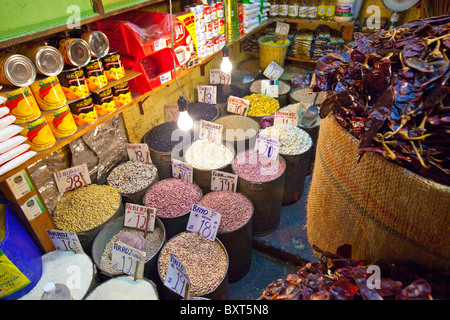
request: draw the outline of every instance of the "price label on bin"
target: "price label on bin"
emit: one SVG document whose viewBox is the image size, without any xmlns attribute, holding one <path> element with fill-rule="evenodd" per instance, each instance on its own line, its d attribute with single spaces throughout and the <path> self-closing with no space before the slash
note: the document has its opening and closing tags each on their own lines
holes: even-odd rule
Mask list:
<svg viewBox="0 0 450 320">
<path fill-rule="evenodd" d="M 261 94 L 263 94 L 270 97 L 277 98 L 278 98 L 279 94 L 279 85 L 278 80 L 261 80 Z"/>
<path fill-rule="evenodd" d="M 275 40 L 282 39 L 284 40 L 288 38 L 287 37 L 289 33 L 290 25 L 287 23 L 278 22 L 276 23 L 275 36 Z"/>
<path fill-rule="evenodd" d="M 172 254 L 170 254 L 170 260 L 167 271 L 166 276 L 164 283 L 165 286 L 178 294 L 188 300 L 190 293 L 190 281 L 185 267 L 182 263 L 179 258 Z"/>
<path fill-rule="evenodd" d="M 59 230 L 54 230 L 48 229 L 46 230 L 54 245 L 57 250 L 68 251 L 79 252 L 83 252 L 83 249 L 76 233 Z"/>
<path fill-rule="evenodd" d="M 256 140 L 255 147 L 255 151 L 256 151 L 261 155 L 265 156 L 271 159 L 276 160 L 278 159 L 279 147 L 279 140 L 278 138 L 261 135 L 258 135 Z"/>
<path fill-rule="evenodd" d="M 210 84 L 231 84 L 231 73 L 226 73 L 219 69 L 210 69 Z"/>
<path fill-rule="evenodd" d="M 207 140 L 213 142 L 217 144 L 222 144 L 222 139 L 223 125 L 208 121 L 204 120 L 200 120 L 200 139 Z"/>
<path fill-rule="evenodd" d="M 148 217 L 148 222 L 147 231 L 153 232 L 156 218 L 156 209 L 140 205 L 130 203 L 126 203 L 125 207 L 125 211 L 124 226 L 133 228 L 141 230 L 145 230 L 145 226 L 147 225 L 147 215 Z"/>
<path fill-rule="evenodd" d="M 113 268 L 130 275 L 134 275 L 143 271 L 143 266 L 146 260 L 146 255 L 144 251 L 138 250 L 119 241 L 115 241 L 112 247 L 111 256 L 111 264 Z M 138 263 L 140 264 L 141 268 L 138 268 Z"/>
<path fill-rule="evenodd" d="M 271 61 L 263 73 L 265 76 L 271 80 L 278 80 L 281 75 L 283 74 L 284 70 L 282 67 L 278 65 L 275 61 Z"/>
<path fill-rule="evenodd" d="M 246 116 L 249 108 L 250 100 L 237 97 L 233 96 L 229 96 L 227 102 L 227 110 L 228 112 L 240 115 Z"/>
<path fill-rule="evenodd" d="M 211 190 L 214 191 L 231 191 L 236 192 L 238 177 L 236 174 L 225 172 L 213 170 L 211 174 Z"/>
<path fill-rule="evenodd" d="M 54 178 L 59 192 L 62 193 L 81 187 L 88 185 L 91 183 L 89 172 L 86 164 L 81 165 L 62 170 L 54 173 Z"/>
<path fill-rule="evenodd" d="M 146 143 L 136 144 L 132 144 L 128 143 L 126 146 L 127 148 L 127 152 L 130 160 L 132 161 L 136 161 L 146 163 L 152 163 L 148 146 Z"/>
<path fill-rule="evenodd" d="M 217 86 L 207 86 L 199 85 L 197 86 L 198 92 L 198 101 L 201 102 L 211 104 L 216 104 L 217 98 Z"/>
<path fill-rule="evenodd" d="M 193 167 L 177 159 L 172 159 L 172 176 L 176 178 L 177 178 L 193 183 Z"/>
<path fill-rule="evenodd" d="M 214 241 L 216 237 L 217 232 L 220 222 L 221 214 L 214 211 L 208 208 L 195 204 L 191 207 L 191 210 L 186 230 L 193 232 L 198 232 L 202 236 L 207 239 Z"/>
<path fill-rule="evenodd" d="M 296 126 L 297 126 L 298 120 L 298 115 L 295 113 L 288 111 L 276 111 L 275 113 L 274 122 L 273 126 L 277 126 L 285 124 L 290 124 Z"/>
<path fill-rule="evenodd" d="M 177 122 L 179 114 L 179 108 L 177 104 L 171 104 L 167 105 L 164 105 L 164 110 L 165 122 Z"/>
</svg>

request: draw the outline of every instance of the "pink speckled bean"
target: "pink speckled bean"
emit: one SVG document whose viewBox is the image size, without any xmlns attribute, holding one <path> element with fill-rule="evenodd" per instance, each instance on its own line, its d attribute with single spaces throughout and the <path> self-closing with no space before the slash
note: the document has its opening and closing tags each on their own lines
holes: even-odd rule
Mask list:
<svg viewBox="0 0 450 320">
<path fill-rule="evenodd" d="M 144 198 L 144 205 L 156 209 L 156 213 L 158 217 L 167 218 L 171 218 L 183 215 L 191 210 L 192 205 L 198 203 L 202 197 L 202 192 L 198 185 L 190 183 L 180 179 L 173 178 L 169 178 L 160 181 L 150 188 Z"/>
<path fill-rule="evenodd" d="M 278 177 L 283 173 L 284 169 L 284 165 L 282 161 L 278 160 L 279 161 L 271 160 L 264 156 L 260 156 L 256 151 L 252 150 L 247 150 L 238 154 L 233 161 L 232 166 L 235 173 L 240 177 L 246 180 L 254 182 L 263 182 L 270 181 Z"/>
<path fill-rule="evenodd" d="M 199 204 L 221 214 L 221 218 L 218 230 L 219 233 L 224 232 L 229 232 L 237 229 L 246 224 L 251 218 L 253 211 L 253 205 L 249 199 L 241 193 L 237 193 L 230 191 L 213 191 L 204 196 L 200 201 Z"/>
</svg>

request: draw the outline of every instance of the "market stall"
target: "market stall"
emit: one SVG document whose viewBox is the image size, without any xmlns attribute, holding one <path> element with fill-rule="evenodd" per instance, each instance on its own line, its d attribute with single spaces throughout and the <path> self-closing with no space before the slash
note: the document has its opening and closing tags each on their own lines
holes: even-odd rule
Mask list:
<svg viewBox="0 0 450 320">
<path fill-rule="evenodd" d="M 0 300 L 446 300 L 450 297 L 449 258 L 450 173 L 448 163 L 450 9 L 446 1 L 436 1 L 436 11 L 417 0 L 400 9 L 388 1 L 339 0 L 335 1 L 205 1 L 108 1 L 78 2 L 81 14 L 70 23 L 60 9 L 53 11 L 53 25 L 33 24 L 9 19 L 10 30 L 0 35 L 0 277 Z M 9 1 L 11 12 L 31 12 L 36 2 Z M 369 13 L 377 5 L 377 17 Z M 70 275 L 77 270 L 77 281 Z"/>
</svg>

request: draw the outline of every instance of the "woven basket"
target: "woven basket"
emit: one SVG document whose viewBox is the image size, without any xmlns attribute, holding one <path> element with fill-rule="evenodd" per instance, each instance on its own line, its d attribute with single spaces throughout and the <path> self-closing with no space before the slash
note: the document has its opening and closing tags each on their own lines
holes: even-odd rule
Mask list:
<svg viewBox="0 0 450 320">
<path fill-rule="evenodd" d="M 335 252 L 338 246 L 347 243 L 352 245 L 352 258 L 370 261 L 390 263 L 404 261 L 411 261 L 430 268 L 450 269 L 450 187 L 442 185 L 426 179 L 396 164 L 385 159 L 382 155 L 368 152 L 362 157 L 361 161 L 357 163 L 359 141 L 338 124 L 332 114 L 322 120 L 317 147 L 315 164 L 307 204 L 307 232 L 309 242 L 324 250 Z"/>
</svg>

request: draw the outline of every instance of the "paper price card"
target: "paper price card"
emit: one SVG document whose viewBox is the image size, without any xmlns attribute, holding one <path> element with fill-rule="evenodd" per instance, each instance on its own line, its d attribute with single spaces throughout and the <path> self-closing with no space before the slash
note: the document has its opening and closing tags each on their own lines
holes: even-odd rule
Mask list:
<svg viewBox="0 0 450 320">
<path fill-rule="evenodd" d="M 56 172 L 54 174 L 54 178 L 57 185 L 58 191 L 61 193 L 77 188 L 85 186 L 90 184 L 91 182 L 88 169 L 86 163 L 78 166 Z"/>
<path fill-rule="evenodd" d="M 236 192 L 238 177 L 236 174 L 213 170 L 211 174 L 211 190 L 214 191 L 231 191 Z"/>
<path fill-rule="evenodd" d="M 145 230 L 145 227 L 147 223 L 147 215 L 148 217 L 148 222 L 147 231 L 153 232 L 156 219 L 156 209 L 140 205 L 130 203 L 126 203 L 125 208 L 125 215 L 124 226 L 133 228 L 141 230 Z"/>
<path fill-rule="evenodd" d="M 59 230 L 52 230 L 48 229 L 46 230 L 54 245 L 57 251 L 58 250 L 78 252 L 83 252 L 83 249 L 76 233 Z"/>
<path fill-rule="evenodd" d="M 226 73 L 219 69 L 210 69 L 210 84 L 231 84 L 231 73 Z"/>
<path fill-rule="evenodd" d="M 282 67 L 278 65 L 275 61 L 271 61 L 263 73 L 265 76 L 271 80 L 278 80 L 281 75 L 283 74 L 284 70 Z"/>
<path fill-rule="evenodd" d="M 172 176 L 176 178 L 177 178 L 193 183 L 193 167 L 181 161 L 176 159 L 172 159 Z"/>
<path fill-rule="evenodd" d="M 275 35 L 280 39 L 287 39 L 287 37 L 289 33 L 290 25 L 286 23 L 278 22 L 276 24 Z"/>
<path fill-rule="evenodd" d="M 220 221 L 222 215 L 208 208 L 198 205 L 194 204 L 191 210 L 186 230 L 193 232 L 197 232 L 205 238 L 214 241 L 216 236 Z"/>
<path fill-rule="evenodd" d="M 207 140 L 213 142 L 217 144 L 222 144 L 222 139 L 223 125 L 212 122 L 201 120 L 200 123 L 200 139 Z"/>
<path fill-rule="evenodd" d="M 179 108 L 177 104 L 172 104 L 168 105 L 164 105 L 164 112 L 165 122 L 177 122 L 179 114 Z"/>
<path fill-rule="evenodd" d="M 279 139 L 262 135 L 258 135 L 257 138 L 255 145 L 255 149 L 259 154 L 267 157 L 274 160 L 278 159 L 279 147 Z"/>
<path fill-rule="evenodd" d="M 199 85 L 198 87 L 197 85 L 198 93 L 198 101 L 201 102 L 211 104 L 216 104 L 217 96 L 217 86 L 205 86 Z"/>
<path fill-rule="evenodd" d="M 111 263 L 112 267 L 122 272 L 134 276 L 139 271 L 138 266 L 139 263 L 142 267 L 145 263 L 146 259 L 146 255 L 144 251 L 138 250 L 119 241 L 114 242 L 111 253 Z"/>
<path fill-rule="evenodd" d="M 146 163 L 152 163 L 148 146 L 146 143 L 135 144 L 131 144 L 129 142 L 126 146 L 127 148 L 127 152 L 130 160 L 132 161 L 136 161 Z"/>
<path fill-rule="evenodd" d="M 274 126 L 277 126 L 285 124 L 290 124 L 296 126 L 297 126 L 298 122 L 298 115 L 295 113 L 288 111 L 276 111 L 275 113 L 274 122 Z"/>
<path fill-rule="evenodd" d="M 277 98 L 279 95 L 279 85 L 278 80 L 262 80 L 261 83 L 261 94 L 263 94 L 270 97 Z"/>
<path fill-rule="evenodd" d="M 229 96 L 227 102 L 227 111 L 233 113 L 240 115 L 246 116 L 249 108 L 250 100 L 237 97 L 233 96 Z"/>
<path fill-rule="evenodd" d="M 165 282 L 164 280 L 164 285 L 181 296 L 188 300 L 190 293 L 189 294 L 190 288 L 190 281 L 185 267 L 179 259 L 174 255 L 170 253 L 170 261 L 166 275 Z"/>
<path fill-rule="evenodd" d="M 166 73 L 164 73 L 164 74 L 160 76 L 160 80 L 161 84 L 162 85 L 167 82 L 171 80 L 172 80 L 172 75 L 170 71 Z"/>
</svg>

